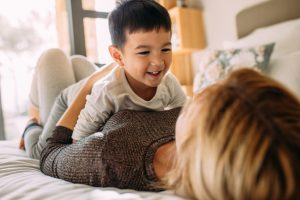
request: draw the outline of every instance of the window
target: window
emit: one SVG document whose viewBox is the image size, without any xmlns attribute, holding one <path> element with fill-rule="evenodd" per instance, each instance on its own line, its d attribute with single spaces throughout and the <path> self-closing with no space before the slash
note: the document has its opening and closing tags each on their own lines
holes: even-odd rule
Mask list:
<svg viewBox="0 0 300 200">
<path fill-rule="evenodd" d="M 27 113 L 29 98 L 28 98 L 33 71 L 38 58 L 45 49 L 56 47 L 61 48 L 68 55 L 78 54 L 87 56 L 90 60 L 102 65 L 111 61 L 108 51 L 108 47 L 110 43 L 110 39 L 107 20 L 108 13 L 115 7 L 115 0 L 45 0 L 41 1 L 31 0 L 22 1 L 16 0 L 9 1 L 0 1 L 1 10 L 0 17 L 0 23 L 1 27 L 6 27 L 0 33 L 0 139 L 10 139 L 19 138 L 23 130 L 28 119 Z"/>
<path fill-rule="evenodd" d="M 1 94 L 0 109 L 0 139 L 11 139 L 19 137 L 25 126 L 25 124 L 28 119 L 27 115 L 28 103 L 28 97 L 33 70 L 41 52 L 50 47 L 59 47 L 57 37 L 55 18 L 55 1 L 51 0 L 38 1 L 34 0 L 18 1 L 20 0 L 11 0 L 9 1 L 0 1 L 1 10 L 0 17 L 0 26 L 3 27 L 0 33 L 0 90 Z"/>
<path fill-rule="evenodd" d="M 68 0 L 67 2 L 68 6 L 70 34 L 71 42 L 71 54 L 79 54 L 87 56 L 92 61 L 101 65 L 105 64 L 112 61 L 112 60 L 108 52 L 108 47 L 111 43 L 110 38 L 108 27 L 107 17 L 109 12 L 115 7 L 115 1 L 111 0 L 88 0 L 76 1 Z"/>
</svg>

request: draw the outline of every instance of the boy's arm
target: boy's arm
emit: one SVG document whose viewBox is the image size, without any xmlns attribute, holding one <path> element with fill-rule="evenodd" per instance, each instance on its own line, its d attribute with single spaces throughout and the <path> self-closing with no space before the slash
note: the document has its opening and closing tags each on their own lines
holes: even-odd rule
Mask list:
<svg viewBox="0 0 300 200">
<path fill-rule="evenodd" d="M 92 134 L 98 131 L 105 123 L 110 116 L 114 109 L 113 102 L 114 102 L 113 95 L 110 95 L 110 89 L 106 88 L 106 84 L 102 82 L 93 87 L 91 94 L 87 96 L 86 100 L 87 99 L 83 109 L 81 110 L 77 121 L 73 131 L 72 138 L 75 140 L 79 140 Z"/>
<path fill-rule="evenodd" d="M 68 108 L 57 123 L 56 125 L 59 126 L 63 126 L 72 130 L 73 130 L 76 124 L 79 115 L 81 110 L 84 108 L 86 101 L 86 96 L 91 93 L 92 88 L 95 82 L 97 81 L 106 75 L 116 66 L 114 62 L 112 64 L 105 66 L 91 75 L 86 81 L 82 87 L 77 94 L 77 95 L 72 102 Z"/>
</svg>

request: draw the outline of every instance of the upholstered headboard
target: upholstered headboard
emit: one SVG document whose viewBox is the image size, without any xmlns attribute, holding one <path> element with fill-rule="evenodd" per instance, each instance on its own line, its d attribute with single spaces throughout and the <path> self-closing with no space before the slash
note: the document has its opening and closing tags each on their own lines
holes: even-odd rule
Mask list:
<svg viewBox="0 0 300 200">
<path fill-rule="evenodd" d="M 300 18 L 300 0 L 270 0 L 258 5 L 253 6 L 242 11 L 237 14 L 236 19 L 237 32 L 238 38 L 245 36 L 250 33 L 254 30 L 260 27 L 267 26 L 293 19 Z"/>
</svg>

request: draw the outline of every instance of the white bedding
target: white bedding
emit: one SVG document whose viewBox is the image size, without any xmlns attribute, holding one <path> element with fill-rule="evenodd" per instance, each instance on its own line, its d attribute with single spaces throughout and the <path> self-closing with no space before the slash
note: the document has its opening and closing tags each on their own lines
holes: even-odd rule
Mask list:
<svg viewBox="0 0 300 200">
<path fill-rule="evenodd" d="M 91 200 L 95 199 L 100 200 L 109 200 L 118 199 L 122 200 L 126 199 L 130 200 L 135 199 L 159 200 L 163 199 L 170 200 L 180 200 L 184 199 L 174 195 L 169 191 L 159 192 L 161 193 L 144 192 L 140 192 L 132 190 L 123 190 L 115 188 L 103 188 L 95 187 L 79 184 L 75 184 L 44 175 L 39 169 L 39 160 L 31 159 L 26 156 L 25 152 L 17 148 L 17 141 L 0 141 L 0 200 L 10 200 L 23 199 L 34 200 L 51 199 L 56 200 L 61 199 L 84 200 L 86 199 Z"/>
</svg>

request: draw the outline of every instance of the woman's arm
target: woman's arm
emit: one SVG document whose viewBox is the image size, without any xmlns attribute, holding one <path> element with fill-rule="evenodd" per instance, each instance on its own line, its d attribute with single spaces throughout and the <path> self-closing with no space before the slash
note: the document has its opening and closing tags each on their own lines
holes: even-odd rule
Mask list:
<svg viewBox="0 0 300 200">
<path fill-rule="evenodd" d="M 108 168 L 106 162 L 102 158 L 102 150 L 105 146 L 105 140 L 98 136 L 94 135 L 78 142 L 72 145 L 72 140 L 71 136 L 73 132 L 65 127 L 57 126 L 54 130 L 52 137 L 48 138 L 46 145 L 41 153 L 40 164 L 40 168 L 43 173 L 49 176 L 65 180 L 70 182 L 90 185 L 95 186 L 106 186 L 104 180 L 110 180 L 106 172 Z"/>
<path fill-rule="evenodd" d="M 94 83 L 109 73 L 113 68 L 117 66 L 116 63 L 113 63 L 108 65 L 101 68 L 90 76 L 86 81 L 82 87 L 77 94 L 77 95 L 72 102 L 68 108 L 57 123 L 56 125 L 58 126 L 62 126 L 70 129 L 73 130 L 77 121 L 79 115 L 81 110 L 83 109 L 86 102 L 86 96 L 90 93 Z"/>
</svg>

